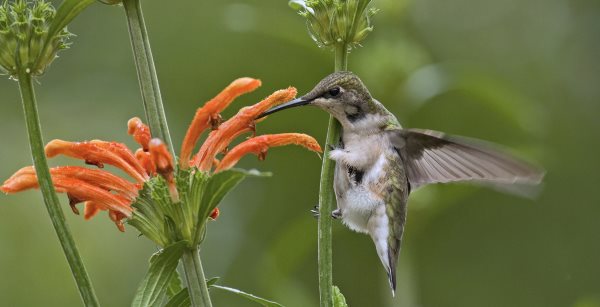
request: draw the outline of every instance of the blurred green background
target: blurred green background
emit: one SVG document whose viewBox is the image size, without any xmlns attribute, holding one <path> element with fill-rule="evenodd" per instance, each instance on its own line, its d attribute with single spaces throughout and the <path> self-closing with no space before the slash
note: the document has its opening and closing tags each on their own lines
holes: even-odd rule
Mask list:
<svg viewBox="0 0 600 307">
<path fill-rule="evenodd" d="M 547 168 L 544 191 L 535 202 L 476 187 L 460 185 L 426 187 L 414 192 L 409 203 L 409 217 L 398 271 L 399 287 L 396 297 L 392 299 L 385 275 L 369 237 L 351 232 L 338 223 L 334 224 L 334 283 L 340 287 L 351 306 L 600 306 L 600 144 L 600 2 L 595 0 L 373 0 L 381 12 L 374 18 L 375 30 L 358 50 L 349 55 L 349 68 L 361 76 L 373 94 L 398 116 L 404 126 L 433 129 L 495 141 Z M 228 117 L 241 107 L 255 102 L 275 90 L 293 84 L 302 94 L 333 69 L 332 52 L 317 49 L 307 34 L 304 22 L 283 0 L 147 1 L 143 4 L 173 139 L 179 145 L 194 110 L 238 76 L 262 78 L 263 88 L 236 101 L 224 115 Z M 317 306 L 316 223 L 309 211 L 317 202 L 320 161 L 317 155 L 291 147 L 271 150 L 266 162 L 246 157 L 240 166 L 275 172 L 274 178 L 245 180 L 221 205 L 222 216 L 211 224 L 202 254 L 207 276 L 221 276 L 221 283 L 293 306 Z M 126 132 L 126 121 L 133 116 L 144 116 L 122 8 L 94 4 L 69 27 L 76 35 L 72 49 L 62 53 L 44 77 L 39 79 L 37 90 L 45 140 L 59 138 L 68 140 L 105 139 L 134 144 Z M 38 192 L 29 192 L 11 196 L 0 195 L 0 306 L 80 306 L 79 297 Z M 131 228 L 121 234 L 104 215 L 87 222 L 71 213 L 62 195 L 68 220 L 103 306 L 127 306 L 147 267 L 147 259 L 157 248 Z M 23 165 L 31 164 L 16 83 L 5 79 L 0 82 L 0 178 L 6 178 Z M 324 142 L 327 114 L 308 108 L 283 112 L 258 125 L 258 133 L 305 132 Z M 216 306 L 254 306 L 249 301 L 215 290 L 212 297 Z M 69 159 L 52 159 L 51 164 L 80 163 Z"/>
</svg>

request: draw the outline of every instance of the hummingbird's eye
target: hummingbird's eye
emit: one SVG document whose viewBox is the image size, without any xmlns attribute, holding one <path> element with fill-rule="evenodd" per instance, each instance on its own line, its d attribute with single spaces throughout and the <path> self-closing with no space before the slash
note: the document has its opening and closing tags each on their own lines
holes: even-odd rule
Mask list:
<svg viewBox="0 0 600 307">
<path fill-rule="evenodd" d="M 339 95 L 341 91 L 339 87 L 335 87 L 333 88 L 328 91 L 328 93 L 331 97 L 335 97 Z"/>
</svg>

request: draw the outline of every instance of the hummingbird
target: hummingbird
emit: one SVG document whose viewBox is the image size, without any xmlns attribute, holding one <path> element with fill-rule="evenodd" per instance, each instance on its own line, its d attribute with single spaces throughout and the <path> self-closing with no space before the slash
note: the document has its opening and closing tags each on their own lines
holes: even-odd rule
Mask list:
<svg viewBox="0 0 600 307">
<path fill-rule="evenodd" d="M 404 129 L 395 116 L 385 108 L 383 104 L 373 98 L 364 83 L 353 72 L 344 71 L 333 73 L 322 80 L 306 95 L 273 108 L 261 114 L 259 118 L 286 109 L 301 106 L 315 106 L 329 113 L 338 120 L 342 128 L 339 144 L 331 148 L 328 157 L 336 162 L 334 177 L 334 189 L 338 207 L 331 213 L 332 218 L 339 219 L 351 230 L 369 235 L 374 243 L 378 256 L 386 271 L 393 296 L 396 288 L 396 270 L 407 213 L 407 203 L 410 192 L 426 184 L 467 181 L 495 187 L 518 194 L 536 187 L 542 180 L 544 173 L 541 169 L 506 153 L 487 142 L 450 135 L 430 130 Z"/>
</svg>

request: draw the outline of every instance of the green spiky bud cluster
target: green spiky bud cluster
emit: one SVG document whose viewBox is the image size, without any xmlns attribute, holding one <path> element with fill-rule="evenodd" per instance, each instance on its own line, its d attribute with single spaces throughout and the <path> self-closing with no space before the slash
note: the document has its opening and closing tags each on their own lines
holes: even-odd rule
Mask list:
<svg viewBox="0 0 600 307">
<path fill-rule="evenodd" d="M 378 11 L 374 8 L 369 8 L 370 0 L 293 0 L 289 2 L 290 7 L 298 11 L 300 15 L 307 19 L 307 24 L 310 35 L 319 47 L 329 47 L 339 44 L 344 44 L 350 49 L 360 46 L 361 43 L 373 29 L 370 18 Z"/>
<path fill-rule="evenodd" d="M 4 1 L 0 6 L 0 69 L 12 76 L 16 76 L 18 69 L 22 69 L 33 75 L 42 75 L 47 67 L 56 57 L 57 52 L 68 48 L 67 40 L 71 35 L 65 28 L 49 38 L 49 29 L 57 12 L 51 4 L 43 0 L 36 0 L 32 2 L 24 0 Z"/>
<path fill-rule="evenodd" d="M 155 176 L 146 182 L 138 197 L 132 205 L 134 209 L 132 217 L 126 222 L 141 232 L 145 236 L 160 246 L 165 247 L 180 241 L 186 241 L 190 247 L 198 246 L 202 241 L 206 230 L 206 224 L 212 211 L 217 207 L 226 194 L 245 178 L 249 176 L 270 176 L 270 173 L 261 173 L 254 170 L 248 171 L 237 169 L 231 169 L 214 174 L 199 171 L 195 169 L 180 170 L 176 172 L 175 178 L 178 200 L 174 201 L 166 180 L 161 176 Z"/>
</svg>

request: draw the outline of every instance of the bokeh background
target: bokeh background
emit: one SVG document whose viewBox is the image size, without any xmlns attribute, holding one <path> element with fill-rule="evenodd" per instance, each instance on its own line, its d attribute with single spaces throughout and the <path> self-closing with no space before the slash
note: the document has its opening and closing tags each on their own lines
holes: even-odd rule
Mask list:
<svg viewBox="0 0 600 307">
<path fill-rule="evenodd" d="M 527 200 L 472 186 L 429 186 L 414 192 L 409 203 L 409 217 L 398 271 L 399 287 L 396 298 L 391 298 L 386 276 L 368 236 L 352 233 L 337 222 L 334 227 L 334 283 L 340 287 L 351 306 L 600 306 L 600 118 L 600 2 L 593 0 L 373 0 L 381 10 L 374 20 L 375 30 L 359 49 L 350 54 L 349 68 L 361 76 L 373 94 L 398 116 L 404 126 L 434 129 L 493 141 L 506 145 L 520 155 L 543 165 L 547 170 L 544 190 L 537 200 Z M 302 94 L 333 69 L 332 52 L 317 49 L 307 34 L 304 21 L 281 0 L 242 0 L 147 1 L 143 4 L 173 139 L 179 144 L 195 109 L 238 76 L 251 76 L 263 79 L 263 88 L 238 100 L 224 115 L 231 116 L 237 108 L 253 103 L 278 88 L 295 85 Z M 316 221 L 308 211 L 317 203 L 320 161 L 317 155 L 291 147 L 272 150 L 264 163 L 249 156 L 240 166 L 275 172 L 273 178 L 245 180 L 221 205 L 222 217 L 210 224 L 202 255 L 207 276 L 221 276 L 221 284 L 239 288 L 290 306 L 318 306 L 316 254 Z M 60 138 L 68 140 L 105 139 L 134 144 L 126 133 L 126 121 L 133 116 L 144 116 L 122 8 L 94 4 L 69 27 L 77 36 L 71 49 L 63 53 L 36 86 L 45 140 Z M 81 303 L 38 191 L 0 197 L 0 306 L 77 306 Z M 64 209 L 103 306 L 128 306 L 156 247 L 131 228 L 121 234 L 104 215 L 87 222 L 71 213 L 63 195 Z M 16 83 L 5 78 L 0 81 L 0 178 L 5 178 L 31 161 Z M 280 113 L 257 126 L 259 133 L 304 132 L 324 140 L 328 115 L 308 107 Z M 212 297 L 216 306 L 253 306 L 252 302 L 215 290 Z M 52 165 L 79 162 L 53 158 Z"/>
</svg>

